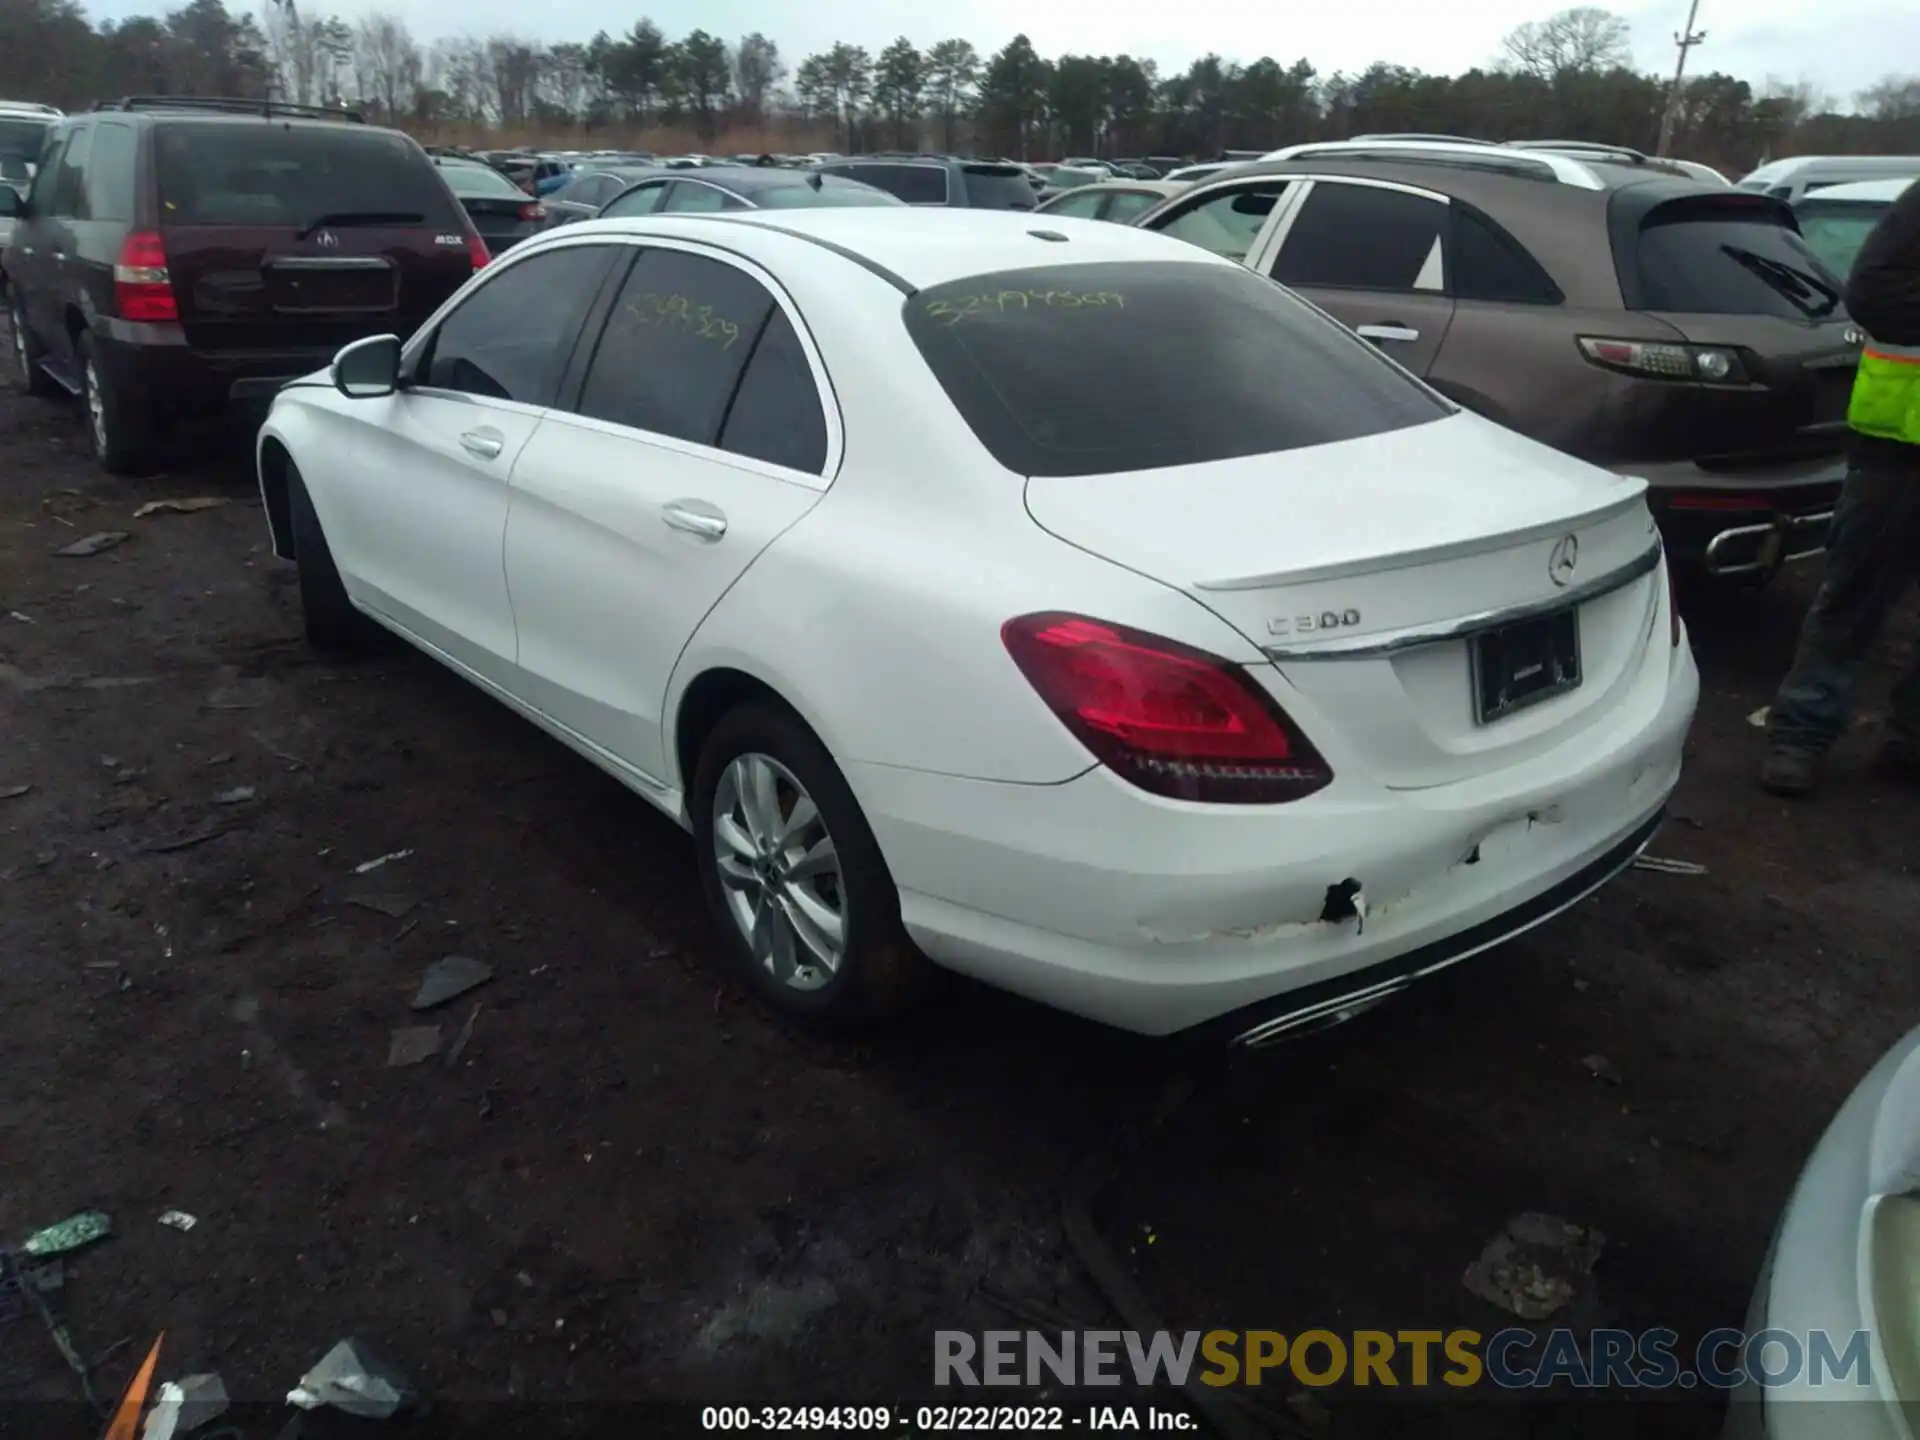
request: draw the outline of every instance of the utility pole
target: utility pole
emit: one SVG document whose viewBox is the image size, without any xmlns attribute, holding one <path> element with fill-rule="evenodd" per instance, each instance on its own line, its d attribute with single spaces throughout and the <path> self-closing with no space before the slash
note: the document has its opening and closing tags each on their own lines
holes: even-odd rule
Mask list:
<svg viewBox="0 0 1920 1440">
<path fill-rule="evenodd" d="M 1676 34 L 1674 38 L 1679 54 L 1674 77 L 1663 116 L 1656 153 L 1663 158 L 1668 154 L 1679 117 L 1683 82 L 1689 50 L 1707 40 L 1707 32 L 1694 30 L 1700 0 L 1690 0 L 1689 12 L 1684 31 Z"/>
</svg>

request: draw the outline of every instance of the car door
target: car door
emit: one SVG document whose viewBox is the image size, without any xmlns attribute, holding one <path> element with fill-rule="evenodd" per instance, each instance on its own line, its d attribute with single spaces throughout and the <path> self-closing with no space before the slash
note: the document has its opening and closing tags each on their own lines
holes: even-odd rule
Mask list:
<svg viewBox="0 0 1920 1440">
<path fill-rule="evenodd" d="M 1284 224 L 1255 255 L 1254 266 L 1298 292 L 1373 343 L 1413 373 L 1424 376 L 1430 371 L 1453 318 L 1454 304 L 1448 293 L 1445 256 L 1450 204 L 1445 196 L 1386 181 L 1318 177 L 1300 183 L 1305 191 L 1288 210 Z M 1261 261 L 1268 249 L 1275 255 L 1270 265 Z"/>
<path fill-rule="evenodd" d="M 38 237 L 42 311 L 33 318 L 34 332 L 44 346 L 51 368 L 77 382 L 80 368 L 75 359 L 75 330 L 62 322 L 68 303 L 77 305 L 85 315 L 85 276 L 80 264 L 82 218 L 84 214 L 86 168 L 92 141 L 92 126 L 83 124 L 72 129 L 53 172 L 44 218 Z"/>
<path fill-rule="evenodd" d="M 506 567 L 519 629 L 523 695 L 549 717 L 654 782 L 667 772 L 661 710 L 675 662 L 703 618 L 768 544 L 818 502 L 838 462 L 840 429 L 825 373 L 797 312 L 769 276 L 746 263 L 689 245 L 647 242 L 609 309 L 588 362 L 519 458 L 507 531 Z"/>
<path fill-rule="evenodd" d="M 320 453 L 295 457 L 302 466 L 320 468 L 308 485 L 346 585 L 355 598 L 482 677 L 511 689 L 517 637 L 501 558 L 513 465 L 550 406 L 589 308 L 622 246 L 588 241 L 497 261 L 435 327 L 410 344 L 399 392 L 387 397 L 349 402 L 344 413 L 355 423 Z"/>
<path fill-rule="evenodd" d="M 42 153 L 26 199 L 25 214 L 17 221 L 12 245 L 8 253 L 9 285 L 31 334 L 45 347 L 45 336 L 60 310 L 51 293 L 54 283 L 48 238 L 52 221 L 48 215 L 55 179 L 66 144 L 66 132 L 56 129 Z"/>
</svg>

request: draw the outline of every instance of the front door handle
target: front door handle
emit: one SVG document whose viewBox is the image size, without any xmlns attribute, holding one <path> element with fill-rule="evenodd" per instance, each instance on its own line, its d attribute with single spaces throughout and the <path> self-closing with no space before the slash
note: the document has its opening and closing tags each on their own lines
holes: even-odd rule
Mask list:
<svg viewBox="0 0 1920 1440">
<path fill-rule="evenodd" d="M 1420 334 L 1419 330 L 1395 323 L 1356 326 L 1356 334 L 1365 339 L 1376 342 L 1395 342 L 1410 343 L 1419 341 Z"/>
<path fill-rule="evenodd" d="M 497 459 L 504 447 L 504 438 L 497 432 L 490 429 L 481 429 L 463 433 L 460 437 L 461 446 L 475 456 L 485 459 Z"/>
<path fill-rule="evenodd" d="M 723 537 L 729 525 L 724 513 L 702 501 L 671 501 L 663 506 L 662 517 L 668 526 L 710 541 L 716 541 Z"/>
</svg>

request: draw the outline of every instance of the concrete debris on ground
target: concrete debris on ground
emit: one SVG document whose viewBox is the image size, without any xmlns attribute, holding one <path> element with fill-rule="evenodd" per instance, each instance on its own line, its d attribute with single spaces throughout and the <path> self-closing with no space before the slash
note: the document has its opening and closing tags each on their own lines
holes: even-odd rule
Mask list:
<svg viewBox="0 0 1920 1440">
<path fill-rule="evenodd" d="M 32 1234 L 24 1241 L 22 1248 L 27 1255 L 40 1258 L 68 1253 L 104 1238 L 112 1233 L 111 1219 L 105 1212 L 91 1211 L 76 1214 Z"/>
<path fill-rule="evenodd" d="M 141 505 L 134 512 L 134 518 L 144 518 L 159 513 L 174 513 L 187 514 L 223 506 L 229 503 L 226 497 L 207 496 L 178 499 L 166 499 L 151 501 Z"/>
<path fill-rule="evenodd" d="M 411 1003 L 411 1008 L 416 1011 L 427 1010 L 447 1002 L 489 981 L 495 973 L 489 964 L 468 956 L 454 953 L 432 963 L 424 972 L 419 990 Z"/>
<path fill-rule="evenodd" d="M 255 798 L 257 793 L 253 786 L 239 786 L 219 793 L 215 798 L 215 803 L 222 805 L 232 805 L 244 803 Z"/>
<path fill-rule="evenodd" d="M 99 532 L 87 536 L 55 551 L 55 555 L 64 557 L 83 558 L 94 556 L 114 548 L 130 537 L 128 532 Z"/>
<path fill-rule="evenodd" d="M 394 1368 L 383 1363 L 356 1339 L 342 1339 L 307 1373 L 287 1396 L 288 1403 L 305 1410 L 328 1406 L 361 1418 L 387 1419 L 412 1402 L 415 1396 L 411 1386 Z"/>
<path fill-rule="evenodd" d="M 389 1052 L 386 1063 L 389 1068 L 412 1066 L 431 1058 L 441 1052 L 442 1038 L 440 1026 L 401 1027 L 391 1033 Z"/>
<path fill-rule="evenodd" d="M 179 1210 L 167 1210 L 158 1217 L 159 1224 L 184 1232 L 189 1231 L 198 1223 L 197 1217 Z"/>
<path fill-rule="evenodd" d="M 1513 1217 L 1463 1274 L 1463 1284 L 1471 1293 L 1524 1320 L 1539 1320 L 1551 1315 L 1568 1303 L 1590 1279 L 1606 1239 L 1599 1231 L 1548 1215 L 1530 1211 Z"/>
<path fill-rule="evenodd" d="M 160 1387 L 156 1404 L 148 1414 L 141 1440 L 169 1440 L 201 1428 L 220 1416 L 229 1408 L 230 1400 L 222 1379 L 215 1373 L 202 1373 L 188 1376 L 178 1381 L 164 1382 Z"/>
</svg>

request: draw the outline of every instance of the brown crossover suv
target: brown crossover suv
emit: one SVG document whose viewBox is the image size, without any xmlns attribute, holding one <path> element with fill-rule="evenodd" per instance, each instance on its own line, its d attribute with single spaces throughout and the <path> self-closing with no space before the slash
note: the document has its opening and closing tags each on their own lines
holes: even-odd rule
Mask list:
<svg viewBox="0 0 1920 1440">
<path fill-rule="evenodd" d="M 159 441 L 180 427 L 266 406 L 282 383 L 324 366 L 342 345 L 373 334 L 412 332 L 490 258 L 473 224 L 421 147 L 404 134 L 363 124 L 352 112 L 242 100 L 131 96 L 58 121 L 50 130 L 26 199 L 0 186 L 0 215 L 15 218 L 11 242 L 0 258 L 7 280 L 14 370 L 28 394 L 82 397 L 96 459 L 111 474 L 137 473 L 157 463 Z"/>
<path fill-rule="evenodd" d="M 1624 151 L 1615 157 L 1527 152 L 1470 144 L 1348 144 L 1234 168 L 1156 206 L 1134 221 L 1228 255 L 1296 290 L 1464 407 L 1587 461 L 1645 479 L 1670 552 L 1717 575 L 1769 576 L 1784 561 L 1820 552 L 1844 472 L 1847 404 L 1862 338 L 1842 309 L 1842 283 L 1803 242 L 1789 207 L 1776 199 L 1688 180 Z"/>
</svg>

